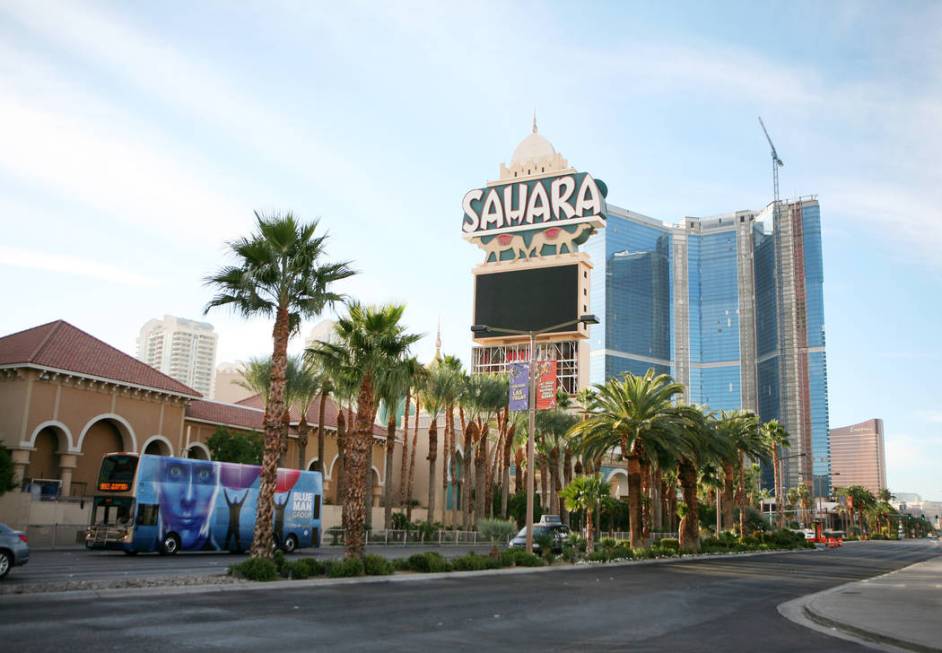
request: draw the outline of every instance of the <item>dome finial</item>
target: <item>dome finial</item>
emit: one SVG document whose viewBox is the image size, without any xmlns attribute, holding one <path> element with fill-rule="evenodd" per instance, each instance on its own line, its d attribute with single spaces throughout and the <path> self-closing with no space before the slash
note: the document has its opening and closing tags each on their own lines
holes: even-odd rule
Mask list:
<svg viewBox="0 0 942 653">
<path fill-rule="evenodd" d="M 538 129 L 537 125 L 536 114 L 535 109 L 533 113 L 532 129 L 532 133 L 538 133 Z"/>
<path fill-rule="evenodd" d="M 442 361 L 441 347 L 442 343 L 441 338 L 441 321 L 439 316 L 437 332 L 435 343 L 436 350 L 434 358 L 435 361 Z"/>
</svg>

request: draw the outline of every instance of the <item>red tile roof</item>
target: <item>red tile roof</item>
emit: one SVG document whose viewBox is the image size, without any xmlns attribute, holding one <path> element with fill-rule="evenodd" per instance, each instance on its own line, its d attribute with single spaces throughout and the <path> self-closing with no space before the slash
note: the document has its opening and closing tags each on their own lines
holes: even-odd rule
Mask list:
<svg viewBox="0 0 942 653">
<path fill-rule="evenodd" d="M 61 370 L 111 381 L 198 398 L 202 395 L 195 390 L 62 320 L 58 320 L 0 338 L 0 366 L 28 365 L 55 370 Z"/>
<path fill-rule="evenodd" d="M 329 396 L 325 404 L 325 428 L 336 429 L 338 412 L 338 404 Z M 306 416 L 307 423 L 315 428 L 319 422 L 319 398 L 315 398 L 308 410 Z M 257 394 L 239 401 L 237 405 L 255 408 L 264 411 L 264 402 L 260 394 Z M 300 416 L 300 412 L 296 407 L 292 407 L 290 413 L 290 422 L 294 425 L 298 423 Z M 376 436 L 385 437 L 387 432 L 384 427 L 374 424 L 372 433 Z"/>
<path fill-rule="evenodd" d="M 193 400 L 187 405 L 185 417 L 218 424 L 261 431 L 263 427 L 264 410 L 246 406 L 203 400 Z"/>
</svg>

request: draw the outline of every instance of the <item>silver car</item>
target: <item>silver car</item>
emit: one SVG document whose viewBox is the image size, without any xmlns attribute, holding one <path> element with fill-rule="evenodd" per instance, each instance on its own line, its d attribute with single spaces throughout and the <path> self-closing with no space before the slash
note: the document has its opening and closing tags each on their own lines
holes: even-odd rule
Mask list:
<svg viewBox="0 0 942 653">
<path fill-rule="evenodd" d="M 26 564 L 29 559 L 29 551 L 27 535 L 20 531 L 13 530 L 5 524 L 0 523 L 0 579 L 6 576 L 10 569 L 14 566 Z"/>
</svg>

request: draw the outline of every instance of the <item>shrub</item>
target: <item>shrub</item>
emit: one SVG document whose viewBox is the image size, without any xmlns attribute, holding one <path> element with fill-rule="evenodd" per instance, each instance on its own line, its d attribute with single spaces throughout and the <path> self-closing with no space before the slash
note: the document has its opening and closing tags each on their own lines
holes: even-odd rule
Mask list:
<svg viewBox="0 0 942 653">
<path fill-rule="evenodd" d="M 358 558 L 346 558 L 339 561 L 333 561 L 328 570 L 328 576 L 332 578 L 350 577 L 361 576 L 365 574 L 364 564 L 362 560 Z"/>
<path fill-rule="evenodd" d="M 587 560 L 591 562 L 606 562 L 609 560 L 609 556 L 607 552 L 604 548 L 600 548 L 587 556 Z"/>
<path fill-rule="evenodd" d="M 616 546 L 617 542 L 614 538 L 607 537 L 600 540 L 600 546 L 604 548 L 612 548 Z"/>
<path fill-rule="evenodd" d="M 302 580 L 311 576 L 311 574 L 308 567 L 299 560 L 285 563 L 280 570 L 280 575 L 285 578 L 291 579 Z"/>
<path fill-rule="evenodd" d="M 477 523 L 477 529 L 481 536 L 492 542 L 499 542 L 503 543 L 509 541 L 517 531 L 516 525 L 513 521 L 497 519 L 480 519 Z"/>
<path fill-rule="evenodd" d="M 663 549 L 675 552 L 679 551 L 679 540 L 676 538 L 663 538 L 659 540 L 658 545 Z"/>
<path fill-rule="evenodd" d="M 554 547 L 554 539 L 551 535 L 543 533 L 545 534 L 537 535 L 533 538 L 535 544 L 539 546 L 541 553 L 552 552 L 552 548 Z"/>
<path fill-rule="evenodd" d="M 324 575 L 325 571 L 325 567 L 323 563 L 312 557 L 305 557 L 298 560 L 294 563 L 296 568 L 303 568 L 304 572 L 309 577 Z"/>
<path fill-rule="evenodd" d="M 394 513 L 391 518 L 391 524 L 390 528 L 393 530 L 411 530 L 415 528 L 408 519 L 406 515 L 402 513 Z"/>
<path fill-rule="evenodd" d="M 501 554 L 501 562 L 503 566 L 510 566 L 533 567 L 543 566 L 544 562 L 539 556 L 529 553 L 522 549 L 508 549 Z"/>
<path fill-rule="evenodd" d="M 633 556 L 632 550 L 628 542 L 620 542 L 615 547 L 610 550 L 610 559 L 631 559 Z"/>
<path fill-rule="evenodd" d="M 263 582 L 272 581 L 279 577 L 279 573 L 278 568 L 273 560 L 262 558 L 251 558 L 241 563 L 230 566 L 228 574 L 249 580 Z"/>
<path fill-rule="evenodd" d="M 577 559 L 578 555 L 576 548 L 572 545 L 567 543 L 563 545 L 563 549 L 562 554 L 563 559 L 570 563 L 574 563 Z"/>
<path fill-rule="evenodd" d="M 390 575 L 395 571 L 392 563 L 381 556 L 371 554 L 363 556 L 363 563 L 365 574 L 372 576 Z"/>
<path fill-rule="evenodd" d="M 478 555 L 472 552 L 466 555 L 453 559 L 450 563 L 454 571 L 478 571 L 488 569 L 495 569 L 501 567 L 500 560 L 489 556 Z"/>
<path fill-rule="evenodd" d="M 408 558 L 407 563 L 410 570 L 422 573 L 444 572 L 450 570 L 448 561 L 437 552 L 427 552 L 414 554 Z"/>
<path fill-rule="evenodd" d="M 279 572 L 282 570 L 285 564 L 285 555 L 283 551 L 279 549 L 274 552 L 272 556 L 272 560 L 275 564 Z"/>
</svg>

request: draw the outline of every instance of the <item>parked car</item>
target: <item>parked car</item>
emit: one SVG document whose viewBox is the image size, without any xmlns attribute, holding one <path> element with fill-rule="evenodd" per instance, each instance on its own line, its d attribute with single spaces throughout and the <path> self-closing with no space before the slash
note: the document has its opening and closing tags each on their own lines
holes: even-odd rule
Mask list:
<svg viewBox="0 0 942 653">
<path fill-rule="evenodd" d="M 553 545 L 552 550 L 556 553 L 561 553 L 564 541 L 571 531 L 568 527 L 561 523 L 558 516 L 545 515 L 538 524 L 534 524 L 533 531 L 533 552 L 540 553 L 542 549 L 537 539 L 543 539 L 543 536 L 551 536 Z M 526 548 L 526 529 L 524 526 L 518 533 L 509 543 L 509 548 Z"/>
<path fill-rule="evenodd" d="M 0 522 L 0 579 L 6 576 L 10 569 L 14 566 L 26 564 L 29 559 L 29 551 L 27 534 L 15 530 Z"/>
</svg>

